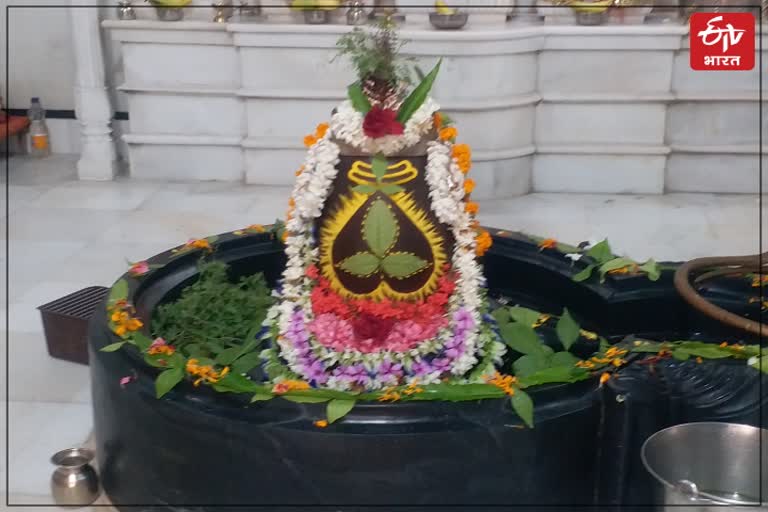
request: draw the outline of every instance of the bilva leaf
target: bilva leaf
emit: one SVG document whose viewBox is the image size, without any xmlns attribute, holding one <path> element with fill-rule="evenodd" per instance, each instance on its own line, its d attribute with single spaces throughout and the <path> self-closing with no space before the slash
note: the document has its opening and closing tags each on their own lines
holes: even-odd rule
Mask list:
<svg viewBox="0 0 768 512">
<path fill-rule="evenodd" d="M 384 201 L 380 199 L 376 199 L 372 204 L 367 213 L 363 222 L 363 236 L 372 253 L 379 257 L 383 257 L 396 241 L 398 230 L 397 221 L 394 215 Z"/>
<path fill-rule="evenodd" d="M 398 112 L 397 121 L 404 125 L 424 102 L 428 96 L 438 73 L 442 60 L 441 58 L 432 70 L 408 96 L 403 103 Z"/>
<path fill-rule="evenodd" d="M 533 412 L 534 408 L 533 403 L 529 395 L 520 389 L 516 389 L 513 396 L 511 398 L 511 403 L 514 410 L 529 428 L 533 428 L 534 424 L 533 417 Z"/>
<path fill-rule="evenodd" d="M 564 309 L 564 311 L 556 326 L 556 333 L 565 350 L 568 351 L 573 344 L 579 337 L 580 326 L 574 320 L 567 309 Z"/>
<path fill-rule="evenodd" d="M 358 253 L 342 261 L 339 265 L 341 269 L 351 274 L 361 277 L 369 276 L 378 270 L 380 263 L 380 261 L 378 257 L 370 253 Z"/>
<path fill-rule="evenodd" d="M 184 373 L 182 367 L 172 368 L 166 370 L 159 374 L 155 382 L 156 397 L 161 398 L 181 381 Z"/>
<path fill-rule="evenodd" d="M 539 312 L 531 309 L 518 306 L 509 308 L 509 314 L 514 321 L 522 323 L 526 325 L 532 326 L 538 320 L 541 315 Z"/>
<path fill-rule="evenodd" d="M 357 193 L 370 195 L 377 191 L 377 188 L 371 185 L 357 185 L 351 189 Z"/>
<path fill-rule="evenodd" d="M 638 267 L 639 269 L 647 274 L 649 280 L 654 281 L 658 280 L 661 274 L 657 263 L 652 259 L 650 259 Z"/>
<path fill-rule="evenodd" d="M 578 358 L 569 352 L 556 352 L 550 359 L 550 366 L 561 366 L 571 368 L 575 367 L 574 366 L 579 360 Z"/>
<path fill-rule="evenodd" d="M 393 252 L 386 256 L 381 262 L 381 266 L 384 272 L 391 277 L 400 279 L 405 278 L 422 270 L 428 265 L 428 262 L 420 258 L 413 254 L 405 252 Z"/>
<path fill-rule="evenodd" d="M 372 171 L 378 182 L 386 175 L 388 164 L 386 157 L 379 153 L 373 156 L 371 166 Z"/>
<path fill-rule="evenodd" d="M 385 194 L 389 195 L 393 195 L 401 192 L 404 190 L 402 186 L 392 184 L 389 184 L 381 186 L 380 190 Z"/>
<path fill-rule="evenodd" d="M 749 365 L 754 368 L 764 373 L 768 373 L 768 356 L 764 356 L 762 357 L 756 357 Z"/>
<path fill-rule="evenodd" d="M 370 103 L 363 92 L 359 82 L 355 82 L 348 87 L 348 96 L 354 109 L 363 114 L 367 114 L 371 107 Z"/>
<path fill-rule="evenodd" d="M 506 307 L 501 307 L 496 309 L 491 313 L 494 318 L 499 326 L 504 325 L 510 322 L 510 318 L 509 309 Z"/>
<path fill-rule="evenodd" d="M 672 355 L 675 359 L 680 360 L 686 360 L 690 358 L 691 354 L 681 349 L 676 349 L 672 351 Z"/>
<path fill-rule="evenodd" d="M 115 283 L 110 290 L 108 299 L 108 303 L 111 305 L 117 302 L 117 301 L 126 299 L 128 294 L 128 284 L 125 279 L 121 279 Z"/>
<path fill-rule="evenodd" d="M 607 239 L 596 244 L 589 249 L 586 253 L 586 255 L 595 260 L 598 264 L 602 264 L 614 258 L 611 249 L 607 240 Z"/>
<path fill-rule="evenodd" d="M 542 354 L 529 354 L 521 356 L 513 364 L 514 373 L 516 377 L 521 378 L 535 373 L 548 367 L 550 363 L 549 361 L 549 357 Z"/>
<path fill-rule="evenodd" d="M 327 419 L 328 423 L 333 423 L 347 415 L 354 407 L 357 401 L 353 399 L 340 399 L 336 398 L 328 402 L 327 407 Z"/>
<path fill-rule="evenodd" d="M 134 344 L 139 350 L 143 352 L 149 349 L 153 341 L 145 335 L 140 332 L 135 332 L 131 335 Z"/>
<path fill-rule="evenodd" d="M 265 401 L 273 399 L 273 395 L 265 393 L 257 392 L 252 397 L 250 401 L 252 403 L 260 401 Z"/>
<path fill-rule="evenodd" d="M 523 354 L 544 354 L 544 349 L 534 329 L 529 325 L 515 322 L 501 326 L 500 332 L 506 344 L 516 351 Z"/>
<path fill-rule="evenodd" d="M 595 264 L 590 264 L 572 277 L 573 281 L 577 282 L 581 282 L 586 280 L 591 277 L 592 273 L 596 266 Z"/>
</svg>

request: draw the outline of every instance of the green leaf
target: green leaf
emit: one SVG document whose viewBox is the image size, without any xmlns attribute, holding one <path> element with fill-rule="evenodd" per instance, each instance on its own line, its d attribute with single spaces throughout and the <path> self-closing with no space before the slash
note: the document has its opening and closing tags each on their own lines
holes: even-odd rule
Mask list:
<svg viewBox="0 0 768 512">
<path fill-rule="evenodd" d="M 757 357 L 748 365 L 764 373 L 768 373 L 768 356 L 764 356 L 762 357 Z"/>
<path fill-rule="evenodd" d="M 570 349 L 573 344 L 579 337 L 580 326 L 574 320 L 566 308 L 557 323 L 556 328 L 556 332 L 559 339 L 566 351 Z"/>
<path fill-rule="evenodd" d="M 371 105 L 364 93 L 359 82 L 355 82 L 348 87 L 348 97 L 349 97 L 353 107 L 359 112 L 366 114 L 371 109 Z"/>
<path fill-rule="evenodd" d="M 442 383 L 422 386 L 423 392 L 411 395 L 410 399 L 418 401 L 431 400 L 443 400 L 453 402 L 505 397 L 505 393 L 498 387 L 487 384 L 452 384 Z"/>
<path fill-rule="evenodd" d="M 521 378 L 535 373 L 548 367 L 549 365 L 549 356 L 542 354 L 529 354 L 519 357 L 513 364 L 514 375 Z"/>
<path fill-rule="evenodd" d="M 529 428 L 533 428 L 534 424 L 533 417 L 534 408 L 533 403 L 529 395 L 520 389 L 516 389 L 511 398 L 511 403 L 514 410 Z"/>
<path fill-rule="evenodd" d="M 680 349 L 676 349 L 672 351 L 672 355 L 675 359 L 680 360 L 686 360 L 690 358 L 691 354 L 684 350 Z"/>
<path fill-rule="evenodd" d="M 231 369 L 232 373 L 241 374 L 246 373 L 256 367 L 260 364 L 262 360 L 260 354 L 257 352 L 252 352 L 239 358 L 232 364 Z"/>
<path fill-rule="evenodd" d="M 625 267 L 625 266 L 634 264 L 634 262 L 630 259 L 622 257 L 618 257 L 611 260 L 605 263 L 600 266 L 600 283 L 604 282 L 606 274 L 610 271 L 619 269 Z"/>
<path fill-rule="evenodd" d="M 599 337 L 599 351 L 600 353 L 604 353 L 609 349 L 611 345 L 609 343 L 603 336 Z"/>
<path fill-rule="evenodd" d="M 578 358 L 569 352 L 556 352 L 550 359 L 550 364 L 552 367 L 559 366 L 573 368 L 579 360 Z"/>
<path fill-rule="evenodd" d="M 413 254 L 405 252 L 393 252 L 386 256 L 381 262 L 381 267 L 386 274 L 394 278 L 402 279 L 414 274 L 424 269 L 429 263 Z"/>
<path fill-rule="evenodd" d="M 214 389 L 221 392 L 246 393 L 253 393 L 259 391 L 259 385 L 244 376 L 230 372 L 213 385 Z"/>
<path fill-rule="evenodd" d="M 607 262 L 614 258 L 611 249 L 607 240 L 607 239 L 596 244 L 589 249 L 585 254 L 596 261 L 599 265 Z"/>
<path fill-rule="evenodd" d="M 371 163 L 372 168 L 372 172 L 376 178 L 378 183 L 385 176 L 387 172 L 388 162 L 387 158 L 378 152 L 377 154 L 373 156 Z"/>
<path fill-rule="evenodd" d="M 380 263 L 379 258 L 370 253 L 358 253 L 344 260 L 339 264 L 340 268 L 347 272 L 360 277 L 365 277 L 371 275 L 378 270 Z"/>
<path fill-rule="evenodd" d="M 393 195 L 404 191 L 404 188 L 398 185 L 391 184 L 382 185 L 380 189 L 382 193 L 389 195 Z"/>
<path fill-rule="evenodd" d="M 270 400 L 275 397 L 271 394 L 258 392 L 257 393 L 253 395 L 250 401 L 252 403 L 260 401 L 266 401 Z"/>
<path fill-rule="evenodd" d="M 509 308 L 509 314 L 514 321 L 522 323 L 526 325 L 531 326 L 536 323 L 541 315 L 541 313 L 537 311 L 519 306 Z"/>
<path fill-rule="evenodd" d="M 554 383 L 571 383 L 580 381 L 589 378 L 589 373 L 586 369 L 574 367 L 570 368 L 563 366 L 554 366 L 540 371 L 533 374 L 519 379 L 520 386 L 525 387 Z"/>
<path fill-rule="evenodd" d="M 333 423 L 347 415 L 352 410 L 356 403 L 356 400 L 352 399 L 333 399 L 327 403 L 327 420 L 329 424 Z"/>
<path fill-rule="evenodd" d="M 106 346 L 99 350 L 102 352 L 114 352 L 118 350 L 123 347 L 123 346 L 127 342 L 123 341 L 121 342 L 117 342 Z"/>
<path fill-rule="evenodd" d="M 638 267 L 639 269 L 647 274 L 649 280 L 656 281 L 660 278 L 661 272 L 657 263 L 652 259 L 650 259 Z"/>
<path fill-rule="evenodd" d="M 378 190 L 375 186 L 371 185 L 357 185 L 351 189 L 357 193 L 370 195 L 374 193 Z"/>
<path fill-rule="evenodd" d="M 398 227 L 396 218 L 384 201 L 380 199 L 376 199 L 371 205 L 367 212 L 363 222 L 363 236 L 372 253 L 382 258 L 395 242 L 398 234 Z"/>
<path fill-rule="evenodd" d="M 140 351 L 144 352 L 149 349 L 149 348 L 154 341 L 148 337 L 140 332 L 134 332 L 131 337 L 134 343 Z"/>
<path fill-rule="evenodd" d="M 224 366 L 228 366 L 240 355 L 241 347 L 230 347 L 218 353 L 215 359 L 216 364 Z"/>
<path fill-rule="evenodd" d="M 282 398 L 289 401 L 297 403 L 321 403 L 329 401 L 329 397 L 311 396 L 291 396 L 281 395 Z"/>
<path fill-rule="evenodd" d="M 507 345 L 514 349 L 514 350 L 523 354 L 542 354 L 544 350 L 542 345 L 535 331 L 531 326 L 520 323 L 512 323 L 501 326 L 500 331 L 502 337 Z"/>
<path fill-rule="evenodd" d="M 509 308 L 505 307 L 501 307 L 494 310 L 491 314 L 494 318 L 499 326 L 509 323 L 511 318 L 509 312 Z"/>
<path fill-rule="evenodd" d="M 573 281 L 577 282 L 581 282 L 586 280 L 590 278 L 594 269 L 596 268 L 596 264 L 590 264 L 572 277 Z"/>
<path fill-rule="evenodd" d="M 442 60 L 441 58 L 431 71 L 409 95 L 405 100 L 398 111 L 397 121 L 404 125 L 424 102 L 428 96 L 438 73 Z"/>
<path fill-rule="evenodd" d="M 184 373 L 183 368 L 170 368 L 160 373 L 155 382 L 156 397 L 161 398 L 178 384 L 182 380 Z"/>
<path fill-rule="evenodd" d="M 108 298 L 108 304 L 112 305 L 113 304 L 120 300 L 126 300 L 128 293 L 128 284 L 126 279 L 120 279 L 114 284 L 110 290 Z"/>
</svg>

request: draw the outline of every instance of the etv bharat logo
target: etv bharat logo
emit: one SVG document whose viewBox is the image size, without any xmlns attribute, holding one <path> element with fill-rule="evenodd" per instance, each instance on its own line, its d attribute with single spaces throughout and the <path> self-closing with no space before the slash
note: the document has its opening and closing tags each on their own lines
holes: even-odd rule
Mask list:
<svg viewBox="0 0 768 512">
<path fill-rule="evenodd" d="M 707 70 L 720 71 L 733 70 L 737 71 L 750 70 L 754 68 L 755 55 L 755 19 L 752 13 L 694 13 L 690 19 L 690 60 L 691 68 L 695 70 Z"/>
</svg>

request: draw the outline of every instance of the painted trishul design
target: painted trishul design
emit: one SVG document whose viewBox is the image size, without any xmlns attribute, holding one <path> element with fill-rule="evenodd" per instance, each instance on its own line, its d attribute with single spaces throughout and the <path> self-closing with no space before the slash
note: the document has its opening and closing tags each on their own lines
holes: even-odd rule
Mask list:
<svg viewBox="0 0 768 512">
<path fill-rule="evenodd" d="M 329 282 L 334 291 L 347 298 L 391 299 L 398 300 L 422 299 L 434 291 L 447 263 L 446 233 L 431 215 L 424 190 L 423 175 L 411 159 L 398 159 L 393 163 L 383 157 L 373 157 L 368 163 L 362 159 L 352 159 L 348 169 L 341 168 L 346 179 L 338 194 L 329 198 L 326 216 L 320 227 L 320 266 L 322 274 Z"/>
</svg>

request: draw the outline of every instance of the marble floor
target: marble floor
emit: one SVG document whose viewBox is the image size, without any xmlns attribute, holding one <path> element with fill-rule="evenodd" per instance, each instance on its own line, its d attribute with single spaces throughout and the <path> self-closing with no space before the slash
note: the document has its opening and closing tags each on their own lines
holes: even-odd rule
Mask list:
<svg viewBox="0 0 768 512">
<path fill-rule="evenodd" d="M 56 156 L 41 161 L 15 157 L 10 161 L 8 238 L 9 276 L 9 302 L 1 315 L 9 315 L 8 457 L 10 462 L 7 489 L 11 504 L 49 504 L 50 457 L 56 450 L 84 443 L 90 435 L 92 423 L 87 367 L 52 359 L 47 355 L 38 306 L 89 285 L 110 285 L 126 268 L 126 260 L 137 261 L 192 238 L 224 232 L 255 223 L 269 223 L 284 213 L 290 190 L 285 188 L 212 183 L 187 184 L 138 182 L 123 179 L 104 183 L 76 181 L 74 157 Z M 759 204 L 757 195 L 680 194 L 651 196 L 533 194 L 513 199 L 482 202 L 480 218 L 485 225 L 549 236 L 568 242 L 608 237 L 617 252 L 639 259 L 682 260 L 708 255 L 737 255 L 759 253 Z M 1 474 L 0 485 L 6 490 L 6 474 Z M 6 251 L 0 251 L 0 259 L 6 259 Z M 7 427 L 3 416 L 0 429 Z"/>
</svg>

